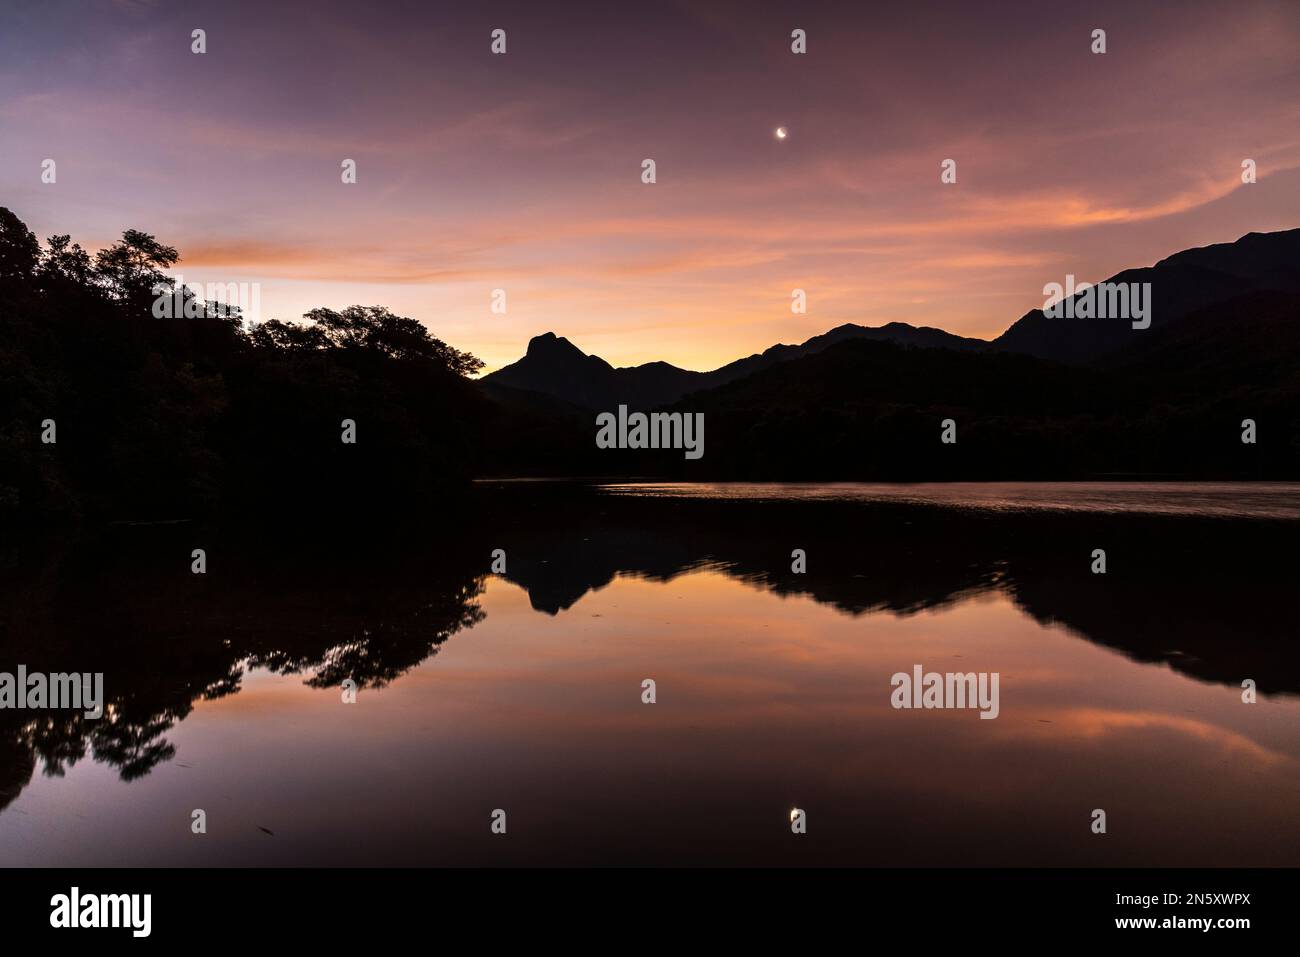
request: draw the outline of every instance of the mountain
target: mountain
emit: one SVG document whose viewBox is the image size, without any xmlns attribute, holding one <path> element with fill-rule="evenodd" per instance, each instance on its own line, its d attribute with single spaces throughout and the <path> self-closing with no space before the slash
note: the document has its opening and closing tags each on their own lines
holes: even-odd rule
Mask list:
<svg viewBox="0 0 1300 957">
<path fill-rule="evenodd" d="M 933 327 L 916 327 L 902 322 L 893 322 L 877 327 L 867 327 L 854 324 L 844 324 L 799 345 L 775 345 L 760 353 L 731 363 L 705 375 L 715 377 L 708 387 L 715 387 L 783 362 L 813 354 L 840 342 L 856 339 L 889 342 L 911 348 L 942 348 L 960 351 L 978 351 L 988 348 L 988 343 L 983 340 L 958 336 Z"/>
<path fill-rule="evenodd" d="M 1104 281 L 1108 283 L 1150 283 L 1151 324 L 1149 329 L 1134 329 L 1129 318 L 1050 318 L 1040 309 L 1029 312 L 993 341 L 994 350 L 1020 353 L 1077 364 L 1089 362 L 1130 347 L 1140 347 L 1155 331 L 1175 323 L 1192 314 L 1249 294 L 1260 292 L 1300 293 L 1300 228 L 1272 233 L 1251 233 L 1231 243 L 1223 243 L 1182 251 L 1157 262 L 1154 266 L 1126 270 Z"/>
<path fill-rule="evenodd" d="M 1011 353 L 906 348 L 890 342 L 849 339 L 804 357 L 775 365 L 721 387 L 692 395 L 669 409 L 703 414 L 705 424 L 705 455 L 697 462 L 686 461 L 680 452 L 630 451 L 647 471 L 655 469 L 673 476 L 733 480 L 809 480 L 813 481 L 1042 479 L 1103 469 L 1103 463 L 1118 462 L 1123 440 L 1112 439 L 1116 422 L 1129 409 L 1127 381 L 1109 372 L 1065 365 Z M 942 421 L 951 418 L 957 423 L 957 444 L 941 442 Z M 1133 469 L 1133 461 L 1125 460 L 1117 468 Z"/>
<path fill-rule="evenodd" d="M 797 345 L 779 345 L 708 372 L 684 370 L 662 361 L 618 369 L 596 356 L 585 354 L 569 341 L 550 332 L 530 339 L 525 357 L 486 376 L 481 381 L 486 391 L 500 400 L 519 402 L 547 398 L 588 410 L 611 410 L 623 403 L 634 409 L 647 409 L 669 404 L 692 392 L 717 387 L 778 364 L 821 351 L 834 344 L 853 339 L 894 342 L 900 346 L 975 351 L 988 347 L 983 340 L 960 337 L 937 329 L 894 322 L 877 328 L 845 324 Z"/>
<path fill-rule="evenodd" d="M 1158 332 L 1190 316 L 1253 294 L 1300 294 L 1300 228 L 1272 233 L 1250 233 L 1234 242 L 1184 250 L 1147 267 L 1127 269 L 1104 282 L 1150 284 L 1150 328 L 1134 329 L 1130 318 L 1051 318 L 1040 309 L 1027 313 L 992 342 L 954 335 L 939 329 L 893 322 L 876 328 L 847 323 L 797 345 L 780 344 L 707 372 L 687 371 L 662 361 L 618 369 L 550 332 L 531 339 L 525 357 L 480 379 L 483 389 L 497 399 L 535 408 L 553 401 L 580 410 L 611 410 L 622 404 L 642 410 L 671 404 L 694 392 L 718 388 L 786 362 L 801 359 L 847 341 L 885 342 L 908 348 L 942 349 L 963 353 L 1017 353 L 1074 365 L 1088 364 L 1132 348 L 1143 349 Z"/>
<path fill-rule="evenodd" d="M 707 424 L 704 459 L 689 463 L 678 454 L 640 452 L 638 462 L 676 477 L 752 480 L 917 480 L 1054 479 L 1127 475 L 1215 478 L 1294 478 L 1300 467 L 1300 293 L 1255 292 L 1194 311 L 1177 322 L 1155 326 L 1129 348 L 1082 366 L 1008 352 L 901 348 L 891 343 L 850 340 L 687 398 L 670 410 L 702 414 Z M 951 418 L 957 425 L 957 444 L 940 443 L 941 421 Z M 1254 420 L 1260 439 L 1255 445 L 1241 441 L 1244 419 Z"/>
<path fill-rule="evenodd" d="M 612 409 L 623 403 L 640 410 L 672 402 L 688 392 L 705 386 L 705 374 L 681 369 L 664 362 L 655 362 L 629 368 L 616 368 L 597 356 L 585 354 L 566 339 L 549 332 L 530 339 L 525 357 L 484 377 L 481 381 L 490 393 L 498 386 L 519 392 L 540 394 L 586 409 Z"/>
<path fill-rule="evenodd" d="M 620 370 L 549 333 L 533 340 L 524 359 L 489 376 L 482 384 L 529 439 L 528 452 L 494 463 L 494 474 L 639 475 L 682 478 L 852 480 L 1054 479 L 1124 475 L 1217 478 L 1295 478 L 1300 468 L 1300 228 L 1179 252 L 1148 267 L 1126 270 L 1108 281 L 1152 284 L 1151 326 L 1135 331 L 1129 319 L 1049 318 L 1039 311 L 1028 314 L 992 343 L 898 323 L 877 327 L 843 325 L 798 345 L 779 345 L 708 372 L 692 372 L 659 362 Z M 707 423 L 704 459 L 688 462 L 678 450 L 597 450 L 592 440 L 591 410 L 612 411 L 618 404 L 703 414 Z M 939 442 L 940 422 L 954 419 L 960 438 L 955 446 Z M 1242 442 L 1243 419 L 1254 420 L 1264 441 Z"/>
</svg>

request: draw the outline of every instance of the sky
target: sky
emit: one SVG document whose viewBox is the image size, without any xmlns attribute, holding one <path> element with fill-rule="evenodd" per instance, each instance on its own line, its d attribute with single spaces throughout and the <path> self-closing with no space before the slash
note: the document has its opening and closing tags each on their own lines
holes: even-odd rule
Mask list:
<svg viewBox="0 0 1300 957">
<path fill-rule="evenodd" d="M 259 283 L 262 318 L 296 319 L 314 306 L 385 305 L 497 368 L 521 356 L 529 338 L 550 330 L 618 366 L 660 360 L 699 371 L 851 321 L 872 326 L 896 320 L 989 339 L 1044 301 L 1044 284 L 1097 280 L 1190 247 L 1234 240 L 1248 232 L 1300 227 L 1300 1 L 1048 2 L 579 2 L 6 0 L 0 10 L 0 199 L 43 239 L 62 232 L 94 250 L 136 227 L 179 249 L 184 281 Z M 806 290 L 807 312 L 791 312 L 792 289 Z M 492 54 L 492 30 L 506 30 L 506 54 Z M 791 52 L 792 30 L 806 31 L 807 53 Z M 192 53 L 192 30 L 205 30 L 207 53 Z M 1242 160 L 1255 160 L 1258 181 L 1242 183 Z M 956 161 L 956 183 L 941 183 L 943 160 Z M 42 183 L 43 160 L 56 160 L 56 183 Z M 342 183 L 343 160 L 356 160 L 356 183 Z M 493 289 L 505 289 L 506 313 L 492 312 Z M 655 160 L 656 183 L 641 182 L 645 158 Z M 1106 53 L 1091 52 L 1097 28 L 1106 30 Z"/>
</svg>

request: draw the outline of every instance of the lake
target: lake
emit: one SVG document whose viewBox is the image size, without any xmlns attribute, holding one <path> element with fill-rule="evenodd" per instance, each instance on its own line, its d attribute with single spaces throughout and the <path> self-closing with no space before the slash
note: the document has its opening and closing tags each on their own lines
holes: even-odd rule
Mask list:
<svg viewBox="0 0 1300 957">
<path fill-rule="evenodd" d="M 1300 485 L 1100 483 L 897 486 L 662 485 L 483 482 L 433 527 L 268 529 L 221 523 L 133 526 L 9 545 L 0 566 L 0 671 L 102 671 L 110 711 L 97 722 L 74 712 L 0 712 L 0 861 L 7 865 L 688 865 L 1300 865 L 1300 657 L 1293 620 Z M 975 708 L 894 708 L 892 677 L 920 666 L 925 672 L 998 674 L 998 717 L 985 720 Z M 207 573 L 190 574 L 192 549 L 206 550 Z M 791 833 L 792 810 L 802 809 L 807 833 Z M 205 811 L 206 834 L 191 833 L 194 810 Z M 505 811 L 506 834 L 492 833 L 495 810 Z M 356 682 L 356 703 L 343 703 L 345 680 Z M 644 680 L 654 680 L 655 703 L 643 703 Z M 1095 810 L 1105 811 L 1106 833 L 1094 833 Z M 1243 681 L 1254 682 L 1256 701 L 1243 702 Z"/>
</svg>

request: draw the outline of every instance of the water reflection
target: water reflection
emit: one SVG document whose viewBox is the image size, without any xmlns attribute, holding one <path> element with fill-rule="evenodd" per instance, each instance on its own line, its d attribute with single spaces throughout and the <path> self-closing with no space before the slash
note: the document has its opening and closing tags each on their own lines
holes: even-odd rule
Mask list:
<svg viewBox="0 0 1300 957">
<path fill-rule="evenodd" d="M 569 490 L 559 487 L 535 494 L 551 496 L 552 506 L 518 514 L 500 538 L 512 555 L 508 577 L 525 587 L 535 608 L 553 615 L 624 572 L 664 581 L 688 569 L 711 564 L 744 581 L 782 595 L 805 595 L 855 616 L 881 610 L 904 615 L 990 591 L 1004 592 L 1038 622 L 1061 625 L 1140 661 L 1159 662 L 1199 678 L 1236 685 L 1249 676 L 1268 692 L 1300 693 L 1300 652 L 1289 631 L 1290 590 L 1297 573 L 1295 522 L 1102 512 L 1007 512 L 986 509 L 824 500 L 767 501 L 600 498 L 576 508 Z M 1110 568 L 1105 576 L 1091 574 L 1091 553 L 1104 547 Z M 790 552 L 802 547 L 809 557 L 805 574 L 792 573 Z"/>
<path fill-rule="evenodd" d="M 814 483 L 795 485 L 780 483 L 668 483 L 638 482 L 609 484 L 603 487 L 611 494 L 628 496 L 783 502 L 806 501 L 908 504 L 1015 512 L 1038 511 L 1300 520 L 1300 482 L 1108 482 L 962 482 L 940 483 Z"/>
<path fill-rule="evenodd" d="M 0 599 L 0 667 L 12 673 L 21 662 L 32 672 L 104 672 L 106 717 L 88 721 L 78 712 L 0 710 L 0 729 L 8 752 L 0 758 L 0 810 L 28 784 L 38 759 L 47 775 L 58 776 L 86 756 L 116 768 L 124 780 L 137 779 L 176 753 L 164 736 L 199 703 L 239 693 L 244 675 L 257 668 L 280 674 L 303 674 L 306 686 L 330 689 L 350 677 L 361 688 L 382 688 L 434 654 L 450 636 L 484 617 L 475 599 L 482 590 L 482 572 L 453 550 L 460 562 L 411 540 L 347 538 L 330 542 L 288 533 L 282 540 L 219 534 L 180 526 L 118 528 L 91 540 L 35 544 L 8 553 Z M 208 575 L 190 574 L 190 551 L 201 540 L 211 562 Z"/>
<path fill-rule="evenodd" d="M 484 487 L 455 524 L 382 540 L 157 527 L 8 552 L 0 594 L 0 669 L 104 671 L 110 716 L 95 723 L 77 713 L 0 712 L 0 812 L 0 850 L 12 851 L 22 826 L 13 815 L 49 809 L 62 774 L 87 808 L 122 818 L 145 862 L 193 863 L 191 845 L 159 836 L 133 814 L 182 814 L 213 796 L 179 794 L 176 780 L 147 783 L 151 770 L 176 758 L 188 723 L 204 712 L 186 749 L 225 766 L 220 783 L 235 807 L 275 817 L 276 845 L 210 842 L 225 863 L 548 863 L 641 860 L 666 863 L 775 862 L 944 863 L 1049 863 L 1047 852 L 1072 860 L 1222 863 L 1249 852 L 1293 863 L 1300 840 L 1286 812 L 1300 795 L 1296 721 L 1300 655 L 1287 632 L 1293 523 L 1097 513 L 1024 514 L 885 503 L 632 498 L 559 487 Z M 1004 714 L 996 721 L 953 721 L 951 713 L 903 715 L 888 708 L 888 675 L 915 662 L 1003 673 Z M 1151 824 L 1151 802 L 1166 802 L 1166 823 L 1106 854 L 1060 819 L 1105 800 Z M 519 825 L 505 851 L 460 824 L 503 802 L 511 794 Z M 108 845 L 68 848 L 46 828 L 23 840 L 33 859 L 57 864 L 65 853 L 102 863 Z M 809 845 L 794 851 L 768 826 L 794 806 L 810 809 Z M 1186 829 L 1227 814 L 1237 829 L 1186 850 Z M 87 757 L 132 784 L 120 795 L 82 773 Z M 361 685 L 363 707 L 340 707 L 336 687 L 347 677 Z M 650 673 L 661 683 L 661 704 L 639 706 L 639 681 Z M 1256 711 L 1238 702 L 1241 679 L 1255 679 L 1264 698 Z M 207 547 L 209 575 L 189 574 L 189 550 Z M 1091 575 L 1089 554 L 1107 548 L 1109 574 Z M 507 552 L 506 576 L 489 576 L 490 551 Z M 807 551 L 807 574 L 790 573 L 791 549 Z M 340 845 L 339 827 L 366 840 Z"/>
</svg>

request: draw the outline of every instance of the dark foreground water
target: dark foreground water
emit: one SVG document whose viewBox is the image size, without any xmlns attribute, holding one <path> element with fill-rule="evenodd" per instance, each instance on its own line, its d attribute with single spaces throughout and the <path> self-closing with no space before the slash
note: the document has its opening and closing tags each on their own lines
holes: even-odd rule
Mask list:
<svg viewBox="0 0 1300 957">
<path fill-rule="evenodd" d="M 941 487 L 622 486 L 601 490 L 522 482 L 480 486 L 436 528 L 297 532 L 188 525 L 121 526 L 93 536 L 9 545 L 0 574 L 0 671 L 104 671 L 110 713 L 98 722 L 67 712 L 0 711 L 0 862 L 6 865 L 263 864 L 793 864 L 1300 865 L 1300 660 L 1294 599 L 1300 490 L 1293 486 L 987 486 Z M 970 709 L 893 709 L 891 675 L 925 670 L 999 674 L 999 717 L 989 721 Z M 207 549 L 208 574 L 190 574 L 191 548 Z M 790 809 L 806 810 L 807 834 L 791 834 Z M 1107 574 L 1090 572 L 1095 548 L 1107 550 Z M 193 810 L 206 811 L 207 834 L 191 833 Z M 491 833 L 493 810 L 506 811 L 507 834 Z M 806 551 L 807 572 L 791 572 L 791 550 Z M 340 700 L 346 678 L 360 686 L 355 705 Z M 641 703 L 645 678 L 656 681 L 657 703 Z M 494 548 L 505 550 L 506 573 L 491 573 Z M 1106 834 L 1092 833 L 1093 810 L 1106 811 Z M 1242 702 L 1245 679 L 1258 685 L 1257 703 Z"/>
</svg>

